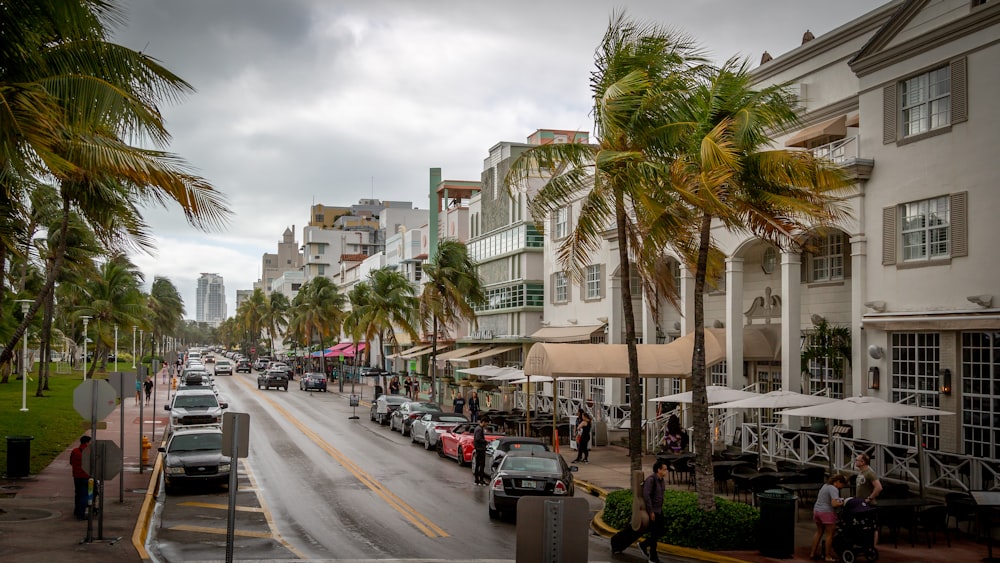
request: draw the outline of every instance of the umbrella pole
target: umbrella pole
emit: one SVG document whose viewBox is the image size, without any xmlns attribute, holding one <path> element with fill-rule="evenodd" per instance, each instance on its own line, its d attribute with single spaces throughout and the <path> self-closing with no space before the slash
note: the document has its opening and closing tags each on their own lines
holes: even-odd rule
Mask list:
<svg viewBox="0 0 1000 563">
<path fill-rule="evenodd" d="M 553 448 L 556 453 L 560 453 L 559 445 L 557 421 L 558 409 L 558 381 L 556 377 L 553 377 L 552 383 L 553 387 L 553 413 L 552 417 L 553 425 L 552 432 Z"/>
<path fill-rule="evenodd" d="M 827 439 L 828 449 L 827 453 L 828 457 L 828 463 L 829 475 L 834 475 L 834 440 L 832 430 L 831 419 L 826 419 Z"/>
<path fill-rule="evenodd" d="M 762 465 L 762 451 L 763 437 L 761 433 L 762 426 L 761 423 L 762 413 L 762 409 L 758 409 L 757 414 L 757 419 L 756 423 L 757 427 L 757 468 L 759 469 Z"/>
<path fill-rule="evenodd" d="M 531 401 L 532 391 L 530 377 L 530 375 L 526 375 L 527 381 L 525 389 L 526 389 L 526 405 L 525 414 L 526 416 L 525 433 L 526 436 L 530 436 Z"/>
<path fill-rule="evenodd" d="M 915 420 L 916 425 L 917 445 L 918 454 L 917 457 L 917 461 L 918 465 L 917 472 L 919 482 L 918 486 L 920 498 L 924 498 L 925 494 L 924 486 L 923 471 L 924 454 L 922 430 L 922 417 L 917 416 Z"/>
</svg>

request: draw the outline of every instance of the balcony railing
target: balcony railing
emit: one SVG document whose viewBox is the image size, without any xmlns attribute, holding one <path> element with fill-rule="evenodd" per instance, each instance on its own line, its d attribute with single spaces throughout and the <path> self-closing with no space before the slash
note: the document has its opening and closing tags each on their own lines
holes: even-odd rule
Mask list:
<svg viewBox="0 0 1000 563">
<path fill-rule="evenodd" d="M 825 158 L 837 164 L 843 165 L 851 162 L 860 159 L 860 140 L 859 136 L 851 136 L 809 150 L 816 158 Z"/>
</svg>

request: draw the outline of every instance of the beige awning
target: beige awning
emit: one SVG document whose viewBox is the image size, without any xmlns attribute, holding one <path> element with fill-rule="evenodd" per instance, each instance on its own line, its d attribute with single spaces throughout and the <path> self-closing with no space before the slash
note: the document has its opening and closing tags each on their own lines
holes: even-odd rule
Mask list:
<svg viewBox="0 0 1000 563">
<path fill-rule="evenodd" d="M 572 342 L 589 342 L 592 334 L 603 329 L 605 325 L 599 325 L 572 326 L 558 327 L 545 327 L 537 331 L 531 335 L 532 339 L 542 342 L 561 342 L 565 343 Z"/>
<path fill-rule="evenodd" d="M 625 344 L 585 344 L 537 343 L 530 349 L 524 364 L 526 373 L 533 375 L 570 376 L 624 377 L 629 376 L 627 349 Z M 694 346 L 694 332 L 666 344 L 646 345 L 637 345 L 639 373 L 641 377 L 688 377 L 692 371 L 691 362 Z M 780 356 L 780 327 L 776 325 L 750 325 L 743 328 L 744 360 L 774 360 Z M 711 366 L 726 359 L 726 329 L 706 328 L 705 333 L 706 366 Z"/>
<path fill-rule="evenodd" d="M 484 346 L 469 346 L 467 347 L 459 348 L 438 354 L 435 358 L 439 361 L 465 357 L 475 353 L 484 349 Z"/>
<path fill-rule="evenodd" d="M 405 359 L 411 359 L 422 356 L 430 354 L 435 351 L 434 346 L 430 346 L 402 355 L 401 357 Z M 447 350 L 451 345 L 439 345 L 437 348 L 437 352 L 439 356 Z"/>
<path fill-rule="evenodd" d="M 405 358 L 410 357 L 411 354 L 417 353 L 423 350 L 432 348 L 428 345 L 419 345 L 402 351 L 396 354 L 392 354 L 386 357 L 390 359 L 399 358 Z"/>
<path fill-rule="evenodd" d="M 464 364 L 467 365 L 474 360 L 479 360 L 501 354 L 512 350 L 519 349 L 521 345 L 512 345 L 510 346 L 499 346 L 487 349 L 478 353 L 459 358 L 453 359 L 452 363 Z"/>
<path fill-rule="evenodd" d="M 805 147 L 822 145 L 846 137 L 846 128 L 847 116 L 843 115 L 805 128 L 804 128 L 786 141 L 784 146 L 793 147 Z"/>
</svg>

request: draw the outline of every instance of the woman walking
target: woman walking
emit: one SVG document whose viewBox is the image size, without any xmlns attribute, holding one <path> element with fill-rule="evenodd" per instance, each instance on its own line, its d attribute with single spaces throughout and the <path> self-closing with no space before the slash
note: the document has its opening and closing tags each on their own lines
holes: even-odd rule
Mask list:
<svg viewBox="0 0 1000 563">
<path fill-rule="evenodd" d="M 814 505 L 813 518 L 816 525 L 816 530 L 813 537 L 810 558 L 816 560 L 822 559 L 823 555 L 819 550 L 820 542 L 825 534 L 825 561 L 834 562 L 838 560 L 833 553 L 833 537 L 837 520 L 837 515 L 833 509 L 843 505 L 844 500 L 840 498 L 840 488 L 847 484 L 846 478 L 840 474 L 834 474 L 820 490 Z"/>
<path fill-rule="evenodd" d="M 578 412 L 578 419 L 576 428 L 577 456 L 575 462 L 589 463 L 589 446 L 591 430 L 591 417 L 581 408 Z"/>
</svg>

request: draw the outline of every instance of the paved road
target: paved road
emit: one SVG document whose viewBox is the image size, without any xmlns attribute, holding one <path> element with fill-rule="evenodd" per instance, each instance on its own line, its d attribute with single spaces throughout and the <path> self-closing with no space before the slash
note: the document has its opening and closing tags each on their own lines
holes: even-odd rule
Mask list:
<svg viewBox="0 0 1000 563">
<path fill-rule="evenodd" d="M 471 469 L 441 458 L 386 427 L 369 421 L 367 407 L 357 408 L 359 419 L 352 420 L 347 398 L 337 393 L 303 392 L 293 381 L 288 391 L 256 389 L 256 374 L 215 379 L 234 412 L 249 412 L 251 419 L 250 457 L 243 462 L 238 500 L 236 557 L 240 559 L 375 560 L 513 560 L 518 532 L 515 522 L 491 522 L 486 510 L 487 488 L 472 485 Z M 160 556 L 167 561 L 204 561 L 223 558 L 225 542 L 226 491 L 198 491 L 165 499 L 157 530 Z M 638 554 L 612 557 L 606 540 L 581 529 L 589 538 L 590 561 L 639 561 Z M 601 507 L 599 500 L 579 492 L 588 502 L 592 514 Z"/>
</svg>

